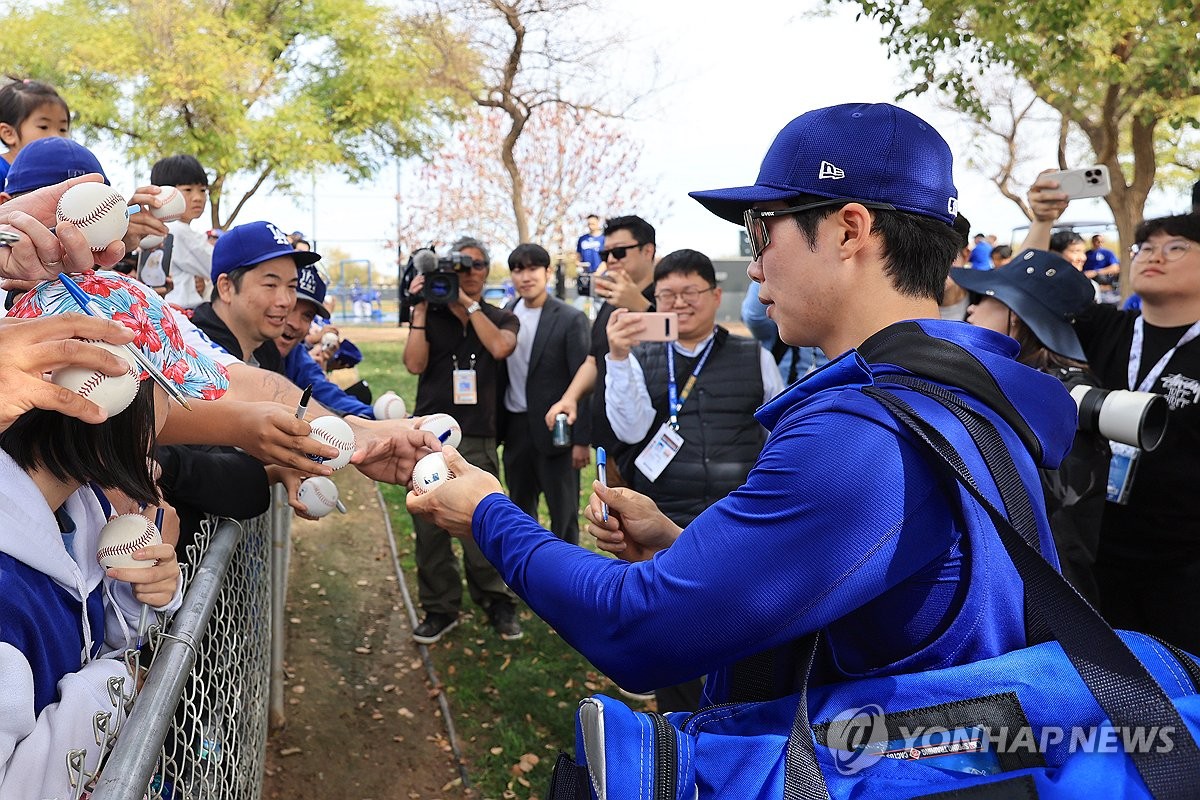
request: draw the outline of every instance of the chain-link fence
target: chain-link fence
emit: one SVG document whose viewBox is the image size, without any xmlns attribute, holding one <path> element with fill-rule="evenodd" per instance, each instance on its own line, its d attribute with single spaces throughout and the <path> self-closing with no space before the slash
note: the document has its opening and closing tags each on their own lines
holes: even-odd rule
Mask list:
<svg viewBox="0 0 1200 800">
<path fill-rule="evenodd" d="M 283 642 L 272 634 L 282 610 L 288 543 L 286 529 L 274 530 L 287 515 L 269 513 L 249 521 L 209 520 L 185 552 L 183 604 L 164 631 L 152 631 L 150 639 L 154 654 L 146 679 L 97 782 L 93 800 L 209 800 L 256 800 L 261 796 L 272 674 L 273 639 Z"/>
</svg>

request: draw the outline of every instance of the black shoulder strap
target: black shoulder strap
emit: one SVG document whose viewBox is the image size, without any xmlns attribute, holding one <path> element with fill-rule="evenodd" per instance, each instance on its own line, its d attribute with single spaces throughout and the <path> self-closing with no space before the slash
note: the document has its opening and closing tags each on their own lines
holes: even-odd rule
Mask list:
<svg viewBox="0 0 1200 800">
<path fill-rule="evenodd" d="M 976 499 L 992 519 L 1005 549 L 1025 585 L 1031 601 L 1115 729 L 1142 727 L 1174 731 L 1174 747 L 1167 752 L 1132 752 L 1128 753 L 1152 796 L 1160 800 L 1185 800 L 1200 783 L 1200 749 L 1167 694 L 1122 640 L 1088 603 L 1033 548 L 1029 547 L 1001 512 L 979 491 L 950 442 L 904 401 L 883 389 L 873 388 L 870 392 L 936 456 L 935 461 Z M 785 800 L 825 800 L 829 794 L 815 756 L 814 742 L 807 709 L 806 676 L 787 748 L 785 771 Z M 987 438 L 1000 439 L 993 427 Z"/>
</svg>

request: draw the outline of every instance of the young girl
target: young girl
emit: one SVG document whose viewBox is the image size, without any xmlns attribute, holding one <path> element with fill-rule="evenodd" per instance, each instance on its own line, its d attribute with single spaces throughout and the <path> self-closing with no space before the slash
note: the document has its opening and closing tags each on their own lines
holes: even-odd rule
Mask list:
<svg viewBox="0 0 1200 800">
<path fill-rule="evenodd" d="M 101 490 L 115 490 L 150 507 L 160 502 L 149 456 L 168 411 L 167 394 L 143 373 L 137 396 L 128 408 L 96 426 L 42 409 L 28 411 L 0 436 L 0 797 L 75 797 L 73 786 L 97 771 L 104 751 L 93 728 L 94 720 L 110 713 L 109 731 L 119 727 L 134 682 L 121 655 L 136 643 L 141 604 L 166 612 L 179 606 L 179 570 L 173 545 L 164 543 L 134 552 L 135 559 L 158 563 L 143 569 L 102 569 L 96 559 L 98 536 L 108 517 Z M 135 345 L 187 396 L 210 399 L 220 396 L 228 385 L 224 370 L 186 346 L 158 297 L 116 272 L 96 272 L 76 277 L 76 281 L 106 315 L 135 331 Z M 80 310 L 61 284 L 48 281 L 26 294 L 14 307 L 11 316 L 31 318 Z M 67 767 L 73 751 L 77 766 Z"/>
<path fill-rule="evenodd" d="M 1100 386 L 1086 365 L 1086 358 L 1070 321 L 1093 302 L 1095 295 L 1091 282 L 1067 260 L 1053 253 L 1026 249 L 999 270 L 951 269 L 951 278 L 961 287 L 980 297 L 969 305 L 966 322 L 1011 336 L 1020 346 L 1018 361 L 1060 379 L 1069 390 L 1079 385 Z M 1088 601 L 1098 605 L 1098 591 L 1093 569 L 1098 552 L 1100 520 L 1104 510 L 1110 454 L 1108 440 L 1094 432 L 1076 431 L 1073 446 L 1057 471 L 1040 470 L 1046 505 L 1062 573 Z"/>
<path fill-rule="evenodd" d="M 53 136 L 65 137 L 69 135 L 70 116 L 69 107 L 51 85 L 38 81 L 15 78 L 0 89 L 0 141 L 7 147 L 7 152 L 0 154 L 0 188 L 13 161 L 22 147 L 32 141 Z"/>
</svg>

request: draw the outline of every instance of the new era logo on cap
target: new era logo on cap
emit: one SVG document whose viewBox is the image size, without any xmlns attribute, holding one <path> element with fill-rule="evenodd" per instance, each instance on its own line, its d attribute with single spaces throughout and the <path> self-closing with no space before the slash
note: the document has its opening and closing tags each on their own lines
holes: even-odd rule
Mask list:
<svg viewBox="0 0 1200 800">
<path fill-rule="evenodd" d="M 845 178 L 844 171 L 828 161 L 822 161 L 820 164 L 818 178 L 819 180 L 830 179 L 836 180 Z"/>
</svg>

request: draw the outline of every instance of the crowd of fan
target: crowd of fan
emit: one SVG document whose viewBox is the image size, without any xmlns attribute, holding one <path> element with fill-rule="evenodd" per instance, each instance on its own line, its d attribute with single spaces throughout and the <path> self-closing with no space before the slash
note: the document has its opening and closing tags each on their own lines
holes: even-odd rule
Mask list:
<svg viewBox="0 0 1200 800">
<path fill-rule="evenodd" d="M 170 155 L 154 163 L 149 185 L 134 190 L 124 243 L 94 253 L 69 223 L 52 226 L 54 203 L 69 184 L 105 176 L 93 153 L 70 139 L 67 104 L 45 84 L 20 80 L 0 89 L 0 137 L 8 147 L 0 221 L 24 238 L 0 251 L 10 318 L 0 328 L 0 589 L 5 617 L 26 623 L 0 629 L 0 674 L 26 676 L 0 693 L 0 786 L 27 785 L 27 797 L 66 793 L 60 754 L 79 745 L 95 688 L 123 671 L 141 603 L 167 613 L 179 604 L 179 567 L 206 514 L 249 518 L 267 509 L 270 484 L 285 483 L 298 514 L 300 479 L 331 472 L 314 457 L 335 455 L 307 438 L 312 419 L 335 413 L 352 424 L 359 445 L 353 463 L 371 478 L 406 484 L 416 458 L 441 446 L 411 420 L 374 420 L 369 389 L 349 371 L 362 355 L 330 325 L 325 280 L 308 241 L 264 220 L 202 233 L 191 228 L 207 204 L 208 177 L 192 156 Z M 482 298 L 493 258 L 484 242 L 468 237 L 455 242 L 459 294 L 442 303 L 419 302 L 425 274 L 412 280 L 403 365 L 419 379 L 413 414 L 451 413 L 462 428 L 459 450 L 471 464 L 503 477 L 513 503 L 536 520 L 542 497 L 557 537 L 579 544 L 580 471 L 602 447 L 606 483 L 638 491 L 681 528 L 744 483 L 768 437 L 755 412 L 784 389 L 842 355 L 785 343 L 751 290 L 743 314 L 752 337 L 734 334 L 716 322 L 723 293 L 710 258 L 687 248 L 659 256 L 654 226 L 633 215 L 590 219 L 578 248 L 598 310 L 592 318 L 547 291 L 553 274 L 548 250 L 522 243 L 506 259 L 517 296 L 500 309 Z M 1193 652 L 1200 651 L 1200 519 L 1187 503 L 1184 486 L 1200 448 L 1200 300 L 1200 217 L 1188 214 L 1143 222 L 1126 271 L 1098 235 L 1087 250 L 1078 234 L 1053 229 L 1068 200 L 1045 176 L 1029 191 L 1036 222 L 1018 251 L 979 233 L 971 244 L 960 216 L 961 250 L 944 288 L 941 315 L 1005 333 L 1017 341 L 1019 361 L 1074 385 L 1149 391 L 1164 395 L 1171 408 L 1166 439 L 1153 453 L 1121 450 L 1093 432 L 1080 431 L 1064 466 L 1042 472 L 1043 493 L 1063 573 L 1116 626 L 1153 633 Z M 145 380 L 133 406 L 107 419 L 92 403 L 44 382 L 43 374 L 71 364 L 120 375 L 126 364 L 79 339 L 135 344 L 194 401 L 189 412 Z M 459 622 L 463 581 L 449 535 L 425 517 L 413 516 L 421 619 L 412 637 L 422 645 L 437 642 Z M 104 571 L 94 562 L 96 536 L 110 514 L 154 514 L 164 508 L 163 544 L 141 553 L 152 569 Z M 521 638 L 516 597 L 474 540 L 465 539 L 462 557 L 468 593 L 504 640 Z M 149 236 L 173 241 L 169 276 L 151 288 L 137 279 L 150 258 L 122 258 Z M 68 271 L 117 321 L 83 317 L 53 276 Z M 695 709 L 700 702 L 699 682 L 658 689 L 659 709 Z M 151 213 L 169 185 L 189 201 L 183 217 L 164 224 Z M 1138 301 L 1118 309 L 1107 290 L 1121 276 L 1129 281 Z M 674 336 L 659 337 L 645 311 L 675 312 Z M 628 561 L 643 558 L 634 542 L 600 543 Z M 301 419 L 294 411 L 308 385 L 314 401 Z"/>
</svg>

